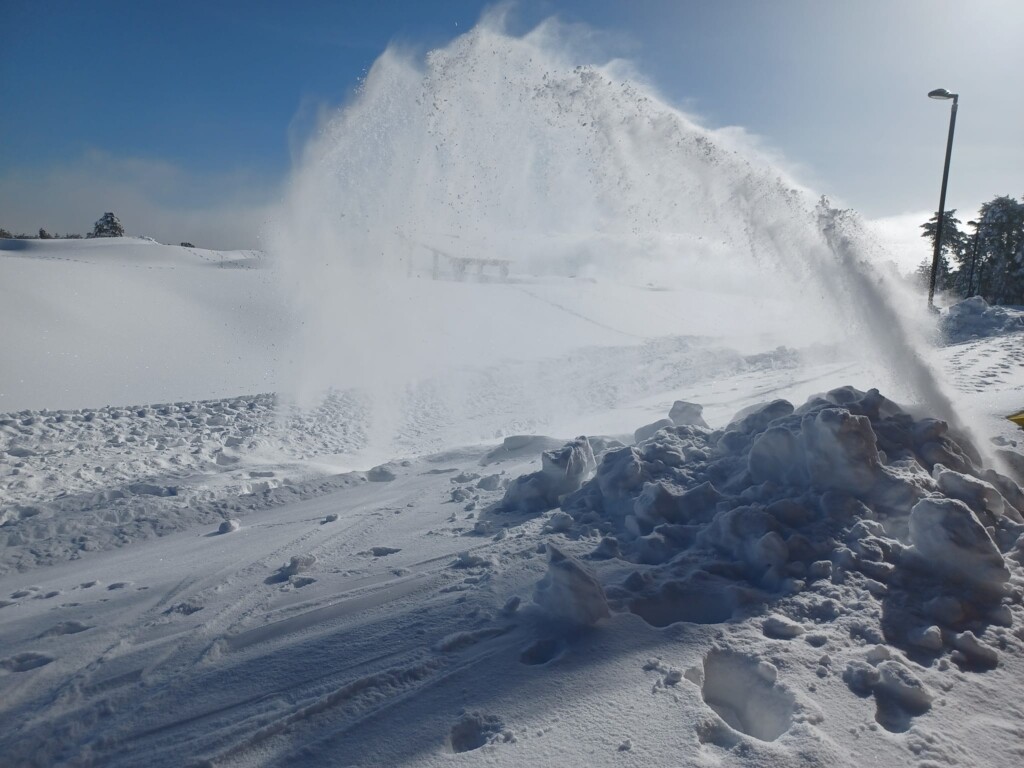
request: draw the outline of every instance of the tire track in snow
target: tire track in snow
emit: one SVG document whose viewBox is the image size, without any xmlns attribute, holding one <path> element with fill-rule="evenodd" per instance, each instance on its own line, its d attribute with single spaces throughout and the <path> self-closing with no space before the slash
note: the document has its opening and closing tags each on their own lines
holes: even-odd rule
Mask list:
<svg viewBox="0 0 1024 768">
<path fill-rule="evenodd" d="M 52 727 L 55 710 L 66 724 L 100 722 L 99 714 L 107 708 L 109 699 L 119 689 L 145 678 L 150 686 L 166 686 L 180 673 L 185 672 L 209 652 L 211 645 L 253 614 L 273 598 L 273 589 L 253 588 L 247 575 L 254 575 L 262 588 L 262 576 L 270 564 L 299 548 L 303 542 L 321 532 L 318 526 L 253 559 L 250 555 L 236 558 L 217 570 L 200 578 L 181 579 L 152 607 L 124 626 L 116 627 L 116 637 L 94 658 L 61 683 L 52 693 L 50 706 L 25 724 L 23 731 Z M 153 638 L 145 636 L 150 632 L 163 630 L 172 625 L 158 620 L 159 608 L 182 594 L 201 595 L 208 589 L 217 589 L 225 606 L 212 616 L 206 616 L 199 626 L 186 626 L 174 632 Z M 327 533 L 328 540 L 348 535 L 375 519 L 375 511 L 362 512 L 348 525 Z M 133 654 L 140 655 L 140 664 L 111 676 L 98 678 L 110 664 Z M 237 584 L 236 591 L 242 592 L 235 600 L 226 599 L 222 592 L 225 585 Z M 323 497 L 299 504 L 320 506 L 324 501 Z M 224 625 L 234 614 L 234 620 Z M 198 591 L 189 592 L 198 585 Z"/>
<path fill-rule="evenodd" d="M 265 756 L 266 743 L 300 728 L 317 734 L 312 738 L 292 739 L 305 746 L 342 736 L 360 727 L 362 723 L 472 668 L 485 663 L 498 654 L 510 652 L 521 639 L 513 631 L 470 648 L 452 659 L 438 654 L 412 666 L 392 668 L 351 681 L 271 722 L 208 760 L 211 764 L 224 767 L 250 765 L 253 749 Z M 337 726 L 322 723 L 320 717 L 351 704 L 352 710 L 342 715 L 343 723 Z M 285 755 L 277 754 L 276 758 L 288 761 Z"/>
</svg>

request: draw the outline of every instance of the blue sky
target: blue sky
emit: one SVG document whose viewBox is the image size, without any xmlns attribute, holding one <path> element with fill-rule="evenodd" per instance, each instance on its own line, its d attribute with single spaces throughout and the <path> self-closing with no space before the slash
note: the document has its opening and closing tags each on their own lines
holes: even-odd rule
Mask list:
<svg viewBox="0 0 1024 768">
<path fill-rule="evenodd" d="M 149 2 L 0 0 L 0 22 L 6 30 L 0 50 L 0 227 L 86 231 L 103 210 L 131 210 L 130 232 L 162 234 L 179 225 L 216 246 L 250 246 L 260 207 L 274 201 L 295 149 L 314 126 L 320 110 L 342 104 L 389 42 L 426 51 L 471 28 L 489 4 L 475 0 L 348 2 Z M 949 106 L 926 98 L 926 91 L 941 86 L 962 93 L 948 205 L 966 209 L 997 194 L 1024 195 L 1024 102 L 1018 93 L 1024 64 L 1024 3 L 1014 0 L 863 0 L 842 3 L 817 0 L 678 0 L 522 0 L 511 10 L 512 31 L 524 31 L 550 15 L 594 28 L 595 58 L 627 57 L 669 100 L 712 126 L 738 125 L 761 137 L 806 184 L 874 218 L 918 213 L 936 207 Z"/>
</svg>

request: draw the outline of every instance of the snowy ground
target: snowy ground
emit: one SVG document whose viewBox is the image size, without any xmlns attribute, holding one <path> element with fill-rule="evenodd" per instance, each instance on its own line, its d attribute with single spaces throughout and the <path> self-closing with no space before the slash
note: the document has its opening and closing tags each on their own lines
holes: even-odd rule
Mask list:
<svg viewBox="0 0 1024 768">
<path fill-rule="evenodd" d="M 451 297 L 503 305 L 529 338 L 576 318 L 580 326 L 516 356 L 483 349 L 477 362 L 392 390 L 388 441 L 375 438 L 373 397 L 337 391 L 317 409 L 301 410 L 257 387 L 263 372 L 225 363 L 203 382 L 194 379 L 232 332 L 250 344 L 266 329 L 256 323 L 204 337 L 211 305 L 200 290 L 190 343 L 212 354 L 172 371 L 193 390 L 139 375 L 139 389 L 87 378 L 95 392 L 79 403 L 74 378 L 42 390 L 53 410 L 34 410 L 33 383 L 46 380 L 30 340 L 60 348 L 87 340 L 78 317 L 58 325 L 47 313 L 4 309 L 6 321 L 39 316 L 43 327 L 2 343 L 30 385 L 19 387 L 6 372 L 4 395 L 17 404 L 0 416 L 0 761 L 12 765 L 624 765 L 1013 765 L 1024 759 L 1024 626 L 1020 491 L 920 413 L 901 415 L 885 402 L 838 394 L 796 418 L 783 405 L 733 421 L 738 411 L 782 398 L 799 407 L 812 395 L 850 384 L 867 391 L 875 374 L 831 349 L 781 348 L 768 320 L 761 348 L 736 348 L 725 312 L 717 330 L 677 324 L 663 292 L 604 285 L 563 284 L 554 279 L 529 285 L 440 285 Z M 1024 434 L 1002 417 L 1024 406 L 1024 333 L 1000 326 L 999 334 L 943 347 L 934 353 L 984 451 L 1024 455 Z M 160 346 L 189 343 L 150 334 L 194 294 L 195 275 L 232 275 L 235 282 L 211 288 L 254 311 L 272 295 L 257 259 L 234 270 L 191 264 L 174 249 L 152 268 L 167 297 L 123 333 L 152 342 L 107 359 L 106 376 L 158 363 Z M 95 251 L 82 271 L 117 295 L 138 290 L 111 252 Z M 46 263 L 3 251 L 0 284 L 53 285 Z M 676 400 L 702 404 L 706 430 L 685 413 L 631 450 L 635 429 L 667 417 Z M 654 319 L 630 310 L 630 295 L 655 302 Z M 572 449 L 540 456 L 582 433 L 592 438 Z M 879 442 L 861 440 L 867 421 Z M 52 369 L 72 378 L 66 359 Z M 529 300 L 538 314 L 513 311 Z"/>
</svg>

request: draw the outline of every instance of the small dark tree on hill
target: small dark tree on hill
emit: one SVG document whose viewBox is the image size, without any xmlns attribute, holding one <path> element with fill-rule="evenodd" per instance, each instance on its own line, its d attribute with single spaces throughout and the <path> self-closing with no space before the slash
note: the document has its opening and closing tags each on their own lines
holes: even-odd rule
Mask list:
<svg viewBox="0 0 1024 768">
<path fill-rule="evenodd" d="M 43 228 L 40 228 L 38 234 L 39 239 L 53 239 L 53 236 Z"/>
<path fill-rule="evenodd" d="M 13 234 L 9 231 L 3 228 L 0 228 L 0 238 L 13 239 Z"/>
<path fill-rule="evenodd" d="M 113 212 L 106 212 L 95 224 L 90 237 L 124 237 L 124 228 Z"/>
</svg>

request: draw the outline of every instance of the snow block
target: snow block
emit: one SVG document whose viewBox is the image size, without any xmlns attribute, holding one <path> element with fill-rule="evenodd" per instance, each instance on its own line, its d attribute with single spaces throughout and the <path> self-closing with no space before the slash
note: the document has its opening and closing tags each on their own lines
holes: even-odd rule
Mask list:
<svg viewBox="0 0 1024 768">
<path fill-rule="evenodd" d="M 603 588 L 597 578 L 577 560 L 548 543 L 549 560 L 547 573 L 537 585 L 533 596 L 534 602 L 554 619 L 577 625 L 589 626 L 611 615 Z"/>
<path fill-rule="evenodd" d="M 552 490 L 559 496 L 577 490 L 583 482 L 595 468 L 596 464 L 591 446 L 585 436 L 581 436 L 561 448 L 545 451 L 541 455 L 542 471 L 549 479 Z"/>
<path fill-rule="evenodd" d="M 881 464 L 875 436 L 869 418 L 855 415 L 844 409 L 828 408 L 803 417 L 801 424 L 801 434 L 806 460 L 806 466 L 810 483 L 817 488 L 845 491 L 858 496 L 867 495 L 876 484 L 881 474 Z"/>
<path fill-rule="evenodd" d="M 875 697 L 888 699 L 911 715 L 919 715 L 929 711 L 933 697 L 918 678 L 905 665 L 893 660 L 887 660 L 879 663 L 877 667 L 879 678 L 874 687 Z"/>
<path fill-rule="evenodd" d="M 806 474 L 803 469 L 804 460 L 802 448 L 799 439 L 788 429 L 781 427 L 771 427 L 758 435 L 751 445 L 748 457 L 748 466 L 752 479 L 758 483 L 770 481 L 783 485 L 794 485 L 806 482 Z"/>
<path fill-rule="evenodd" d="M 669 419 L 661 419 L 657 421 L 639 428 L 634 433 L 634 443 L 639 444 L 652 437 L 661 430 L 666 428 L 675 426 L 675 423 Z"/>
<path fill-rule="evenodd" d="M 594 469 L 596 464 L 589 442 L 584 435 L 559 448 L 545 451 L 541 454 L 542 467 L 540 471 L 518 477 L 509 484 L 500 506 L 507 511 L 517 511 L 527 514 L 534 514 L 556 507 L 566 495 L 578 490 Z"/>
<path fill-rule="evenodd" d="M 764 431 L 772 421 L 788 416 L 794 412 L 794 406 L 786 400 L 779 399 L 768 403 L 760 403 L 743 409 L 737 413 L 727 427 L 725 431 L 736 431 L 748 434 L 758 433 Z"/>
<path fill-rule="evenodd" d="M 963 502 L 954 499 L 931 497 L 920 500 L 912 509 L 909 524 L 910 539 L 913 546 L 908 552 L 916 565 L 976 587 L 990 587 L 1008 582 L 1010 574 L 1002 556 L 988 532 L 975 515 Z"/>
<path fill-rule="evenodd" d="M 673 405 L 668 417 L 675 425 L 693 425 L 705 428 L 709 428 L 702 416 L 703 406 L 698 404 L 676 400 Z"/>
<path fill-rule="evenodd" d="M 989 483 L 961 473 L 950 470 L 940 464 L 935 464 L 932 474 L 938 485 L 939 490 L 946 496 L 962 501 L 981 517 L 987 524 L 994 524 L 1004 513 L 1007 506 L 1001 494 Z"/>
<path fill-rule="evenodd" d="M 681 509 L 681 501 L 682 495 L 662 482 L 644 483 L 643 490 L 637 498 L 634 504 L 634 514 L 638 520 L 653 526 L 665 522 L 680 522 L 684 520 Z"/>
<path fill-rule="evenodd" d="M 601 494 L 605 501 L 613 503 L 627 500 L 632 508 L 632 497 L 641 491 L 648 477 L 637 449 L 632 447 L 611 450 L 606 454 L 598 471 L 596 478 Z"/>
</svg>

